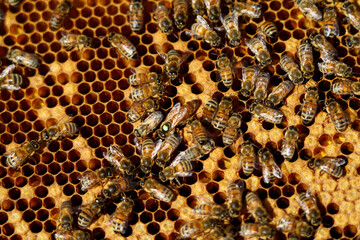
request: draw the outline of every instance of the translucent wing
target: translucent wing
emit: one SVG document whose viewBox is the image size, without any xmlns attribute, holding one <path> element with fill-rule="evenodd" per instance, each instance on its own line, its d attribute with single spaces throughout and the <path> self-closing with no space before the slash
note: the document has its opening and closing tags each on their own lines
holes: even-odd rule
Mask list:
<svg viewBox="0 0 360 240">
<path fill-rule="evenodd" d="M 16 85 L 10 84 L 9 83 L 10 80 L 7 80 L 3 83 L 7 83 L 0 86 L 0 87 L 4 89 L 11 90 L 16 90 L 20 89 L 20 86 Z"/>
<path fill-rule="evenodd" d="M 186 60 L 189 58 L 192 53 L 190 52 L 184 52 L 181 57 L 180 61 L 180 65 L 181 64 Z"/>
<path fill-rule="evenodd" d="M 260 32 L 257 34 L 257 37 L 259 40 L 263 48 L 267 49 L 266 46 L 265 37 L 264 33 Z"/>
<path fill-rule="evenodd" d="M 270 182 L 270 181 L 269 177 L 271 173 L 270 172 L 270 168 L 267 166 L 263 166 L 262 168 L 262 172 L 264 180 L 265 183 L 269 184 Z"/>
<path fill-rule="evenodd" d="M 196 205 L 205 204 L 212 204 L 212 205 L 214 204 L 211 199 L 207 194 L 202 194 L 204 195 L 200 195 L 196 196 L 197 202 L 198 204 Z"/>
<path fill-rule="evenodd" d="M 112 144 L 109 149 L 110 152 L 119 156 L 123 158 L 124 156 L 125 158 L 125 156 L 120 148 L 116 145 Z"/>
<path fill-rule="evenodd" d="M 225 18 L 224 20 L 224 15 L 222 12 L 220 15 L 220 20 L 223 26 L 223 29 L 224 27 L 226 31 L 229 31 L 229 26 L 230 25 L 226 24 Z M 221 29 L 220 27 L 214 27 L 214 29 L 218 30 L 218 28 Z"/>
<path fill-rule="evenodd" d="M 182 106 L 181 107 L 181 103 L 178 103 L 174 105 L 174 106 L 170 111 L 167 116 L 164 122 L 166 122 L 170 120 L 171 119 L 173 119 L 173 126 L 176 126 L 181 119 L 185 116 L 188 111 L 186 107 L 184 110 L 180 111 Z"/>
<path fill-rule="evenodd" d="M 346 164 L 346 160 L 340 157 L 335 158 L 333 157 L 324 157 L 324 159 L 327 159 L 325 160 L 335 164 L 337 166 L 341 166 Z"/>
<path fill-rule="evenodd" d="M 193 174 L 192 170 L 191 172 L 176 172 L 174 176 L 175 177 L 188 177 L 192 175 Z"/>
<path fill-rule="evenodd" d="M 15 64 L 12 64 L 8 66 L 1 72 L 0 77 L 1 78 L 5 77 L 7 75 L 15 69 Z"/>
<path fill-rule="evenodd" d="M 239 16 L 237 11 L 235 11 L 232 13 L 234 21 L 234 26 L 237 31 L 239 31 L 239 20 L 238 22 Z"/>
<path fill-rule="evenodd" d="M 81 188 L 82 191 L 86 191 L 91 188 L 95 186 L 99 181 L 99 179 L 97 177 L 95 172 L 87 172 L 77 178 L 80 180 Z"/>
<path fill-rule="evenodd" d="M 75 34 L 71 33 L 65 31 L 61 31 L 61 35 L 62 37 L 66 37 L 70 35 L 74 35 Z"/>
<path fill-rule="evenodd" d="M 280 179 L 281 177 L 282 179 L 282 173 L 280 167 L 274 162 L 272 166 L 273 173 L 275 176 L 276 177 Z"/>
<path fill-rule="evenodd" d="M 255 155 L 254 157 L 254 168 L 257 170 L 261 169 L 260 168 L 260 163 L 257 157 Z"/>
<path fill-rule="evenodd" d="M 153 158 L 156 156 L 159 151 L 161 147 L 163 142 L 162 139 L 160 139 L 155 142 L 155 146 L 151 156 Z"/>
<path fill-rule="evenodd" d="M 201 16 L 199 15 L 197 15 L 197 21 L 204 27 L 209 30 L 211 30 L 210 26 L 209 25 L 205 19 Z"/>
<path fill-rule="evenodd" d="M 126 230 L 128 226 L 128 217 L 125 217 L 127 218 L 118 225 L 120 226 L 117 226 L 117 228 L 121 234 L 125 234 Z M 120 214 L 122 215 L 123 214 L 119 213 L 116 212 L 121 210 L 117 209 L 111 216 L 109 222 L 112 226 L 113 225 L 115 221 L 117 224 L 117 220 L 115 220 L 116 216 L 116 214 Z M 121 218 L 125 216 L 119 216 Z"/>
<path fill-rule="evenodd" d="M 134 141 L 136 148 L 140 155 L 142 155 L 142 144 L 140 140 L 136 137 L 135 136 Z M 103 152 L 103 155 L 106 159 L 106 152 Z"/>
<path fill-rule="evenodd" d="M 185 159 L 185 152 L 180 152 L 175 158 L 173 162 L 178 161 L 178 162 L 186 160 Z"/>
<path fill-rule="evenodd" d="M 315 196 L 310 192 L 312 191 L 308 190 L 306 192 L 306 196 L 312 200 L 315 205 L 317 205 L 317 202 Z"/>
<path fill-rule="evenodd" d="M 180 158 L 175 158 L 171 164 L 170 163 L 170 167 L 174 167 L 179 163 L 182 161 L 184 161 L 184 159 L 183 159 L 179 157 Z"/>
<path fill-rule="evenodd" d="M 210 0 L 204 0 L 205 5 L 208 10 L 210 7 Z"/>
<path fill-rule="evenodd" d="M 55 239 L 60 239 L 58 240 L 65 239 L 72 239 L 73 237 L 73 236 L 70 231 L 65 230 L 61 230 L 58 232 L 56 232 L 54 236 L 55 236 Z"/>
</svg>

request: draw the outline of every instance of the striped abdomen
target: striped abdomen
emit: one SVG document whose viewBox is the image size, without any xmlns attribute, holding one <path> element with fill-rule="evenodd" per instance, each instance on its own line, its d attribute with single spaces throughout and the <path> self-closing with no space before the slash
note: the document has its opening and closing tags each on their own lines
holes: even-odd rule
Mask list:
<svg viewBox="0 0 360 240">
<path fill-rule="evenodd" d="M 199 35 L 199 37 L 205 38 L 204 37 L 205 35 L 208 30 L 203 26 L 202 25 L 201 23 L 194 23 L 191 28 L 191 30 L 194 34 Z"/>
<path fill-rule="evenodd" d="M 307 101 L 303 103 L 301 114 L 301 117 L 304 124 L 309 124 L 314 118 L 316 114 L 317 108 L 318 107 L 317 102 L 309 101 Z"/>
<path fill-rule="evenodd" d="M 233 77 L 231 68 L 227 67 L 225 68 L 219 70 L 219 71 L 221 79 L 222 80 L 225 87 L 230 88 L 232 85 L 233 81 Z"/>
</svg>

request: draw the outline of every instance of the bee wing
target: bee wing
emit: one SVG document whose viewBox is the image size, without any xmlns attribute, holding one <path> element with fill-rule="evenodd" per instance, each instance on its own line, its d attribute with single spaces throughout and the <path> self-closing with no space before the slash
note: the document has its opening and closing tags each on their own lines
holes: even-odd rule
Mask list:
<svg viewBox="0 0 360 240">
<path fill-rule="evenodd" d="M 191 171 L 187 172 L 176 172 L 174 175 L 174 177 L 188 177 L 192 175 L 194 173 Z"/>
<path fill-rule="evenodd" d="M 274 162 L 272 165 L 273 175 L 274 173 L 275 177 L 280 178 L 278 179 L 282 178 L 282 173 L 280 167 Z"/>
<path fill-rule="evenodd" d="M 1 88 L 9 90 L 16 90 L 20 89 L 20 86 L 15 85 L 11 84 L 3 84 L 1 87 Z M 5 83 L 7 83 L 11 80 L 6 80 Z"/>
<path fill-rule="evenodd" d="M 142 155 L 142 142 L 136 137 L 135 136 L 134 141 L 136 148 L 140 155 Z M 107 152 L 103 152 L 103 155 L 106 159 Z"/>
<path fill-rule="evenodd" d="M 66 31 L 61 31 L 61 33 L 60 33 L 62 37 L 66 37 L 72 34 Z"/>
<path fill-rule="evenodd" d="M 335 164 L 337 166 L 341 166 L 346 164 L 346 160 L 340 157 L 325 157 L 323 158 L 330 162 Z"/>
<path fill-rule="evenodd" d="M 269 174 L 270 176 L 270 168 L 267 166 L 263 165 L 262 169 L 263 179 L 264 177 L 264 182 L 268 184 L 270 183 Z"/>
<path fill-rule="evenodd" d="M 185 152 L 180 152 L 175 158 L 173 161 L 173 162 L 178 161 L 178 162 L 186 160 L 185 159 Z"/>
<path fill-rule="evenodd" d="M 165 120 L 165 122 L 170 120 L 168 119 L 174 119 L 174 122 L 176 122 L 180 119 L 186 114 L 187 110 L 183 111 L 180 111 L 180 110 L 182 106 L 180 102 L 179 102 L 175 104 L 168 114 Z"/>
<path fill-rule="evenodd" d="M 210 7 L 210 1 L 208 0 L 204 0 L 205 5 L 208 10 Z"/>
<path fill-rule="evenodd" d="M 267 49 L 265 40 L 265 36 L 264 33 L 260 32 L 257 34 L 257 37 L 262 45 L 263 47 L 263 48 Z"/>
<path fill-rule="evenodd" d="M 1 72 L 0 77 L 1 78 L 5 77 L 7 75 L 15 69 L 15 64 L 12 64 L 8 66 Z"/>
<path fill-rule="evenodd" d="M 317 203 L 315 202 L 317 202 L 315 197 L 312 193 L 311 190 L 308 189 L 306 192 L 306 197 L 310 198 L 314 203 L 316 206 Z"/>
<path fill-rule="evenodd" d="M 209 30 L 211 30 L 211 28 L 207 22 L 204 18 L 205 17 L 203 17 L 199 15 L 197 15 L 197 21 L 204 27 Z"/>
<path fill-rule="evenodd" d="M 14 157 L 16 153 L 16 149 L 8 153 L 7 153 L 3 155 L 7 158 L 10 157 Z"/>
<path fill-rule="evenodd" d="M 239 20 L 239 16 L 237 11 L 235 11 L 232 13 L 234 21 L 234 26 L 237 31 L 241 31 L 239 29 L 239 23 L 238 18 Z"/>
<path fill-rule="evenodd" d="M 162 146 L 163 141 L 161 140 L 163 139 L 160 139 L 155 142 L 155 146 L 151 156 L 153 158 L 156 156 Z"/>
<path fill-rule="evenodd" d="M 180 65 L 186 60 L 189 58 L 192 53 L 187 51 L 188 52 L 184 52 L 181 57 L 180 61 Z"/>
<path fill-rule="evenodd" d="M 196 196 L 197 201 L 197 205 L 204 204 L 212 204 L 212 205 L 214 204 L 206 194 L 202 194 L 204 195 L 200 195 Z"/>
<path fill-rule="evenodd" d="M 284 216 L 286 217 L 281 218 L 278 223 L 276 227 L 277 230 L 282 231 L 283 231 L 284 228 L 285 230 L 290 223 L 291 222 L 291 218 L 286 215 Z"/>
<path fill-rule="evenodd" d="M 255 155 L 254 158 L 254 167 L 257 171 L 258 170 L 262 167 L 259 166 L 261 165 L 257 157 Z"/>
<path fill-rule="evenodd" d="M 122 151 L 117 145 L 113 144 L 111 145 L 110 146 L 109 150 L 112 154 L 113 153 L 121 157 L 125 157 L 125 156 Z"/>
</svg>

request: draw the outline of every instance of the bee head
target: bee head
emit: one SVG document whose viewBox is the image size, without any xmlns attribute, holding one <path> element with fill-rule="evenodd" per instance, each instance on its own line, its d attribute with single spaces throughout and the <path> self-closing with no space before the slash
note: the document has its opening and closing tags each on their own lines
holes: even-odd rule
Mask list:
<svg viewBox="0 0 360 240">
<path fill-rule="evenodd" d="M 165 169 L 159 173 L 159 179 L 163 182 L 167 181 L 169 176 L 169 171 L 166 169 Z"/>
<path fill-rule="evenodd" d="M 245 89 L 241 89 L 241 91 L 240 91 L 243 96 L 248 97 L 250 96 L 250 91 L 249 91 Z"/>
<path fill-rule="evenodd" d="M 330 6 L 331 7 L 327 7 L 323 10 L 326 12 L 333 10 L 334 8 Z"/>
<path fill-rule="evenodd" d="M 117 34 L 114 32 L 110 32 L 108 37 L 109 41 L 112 41 L 113 37 Z"/>
<path fill-rule="evenodd" d="M 186 21 L 187 19 L 184 13 L 183 12 L 178 14 L 177 14 L 175 19 L 175 23 L 178 28 L 181 29 L 186 25 Z"/>
<path fill-rule="evenodd" d="M 161 152 L 158 156 L 158 158 L 156 160 L 156 164 L 161 167 L 163 167 L 165 164 L 165 162 L 167 158 L 167 154 L 165 152 Z"/>
<path fill-rule="evenodd" d="M 293 126 L 289 126 L 288 129 L 292 131 L 299 132 L 298 131 L 297 127 Z M 290 133 L 293 134 L 292 132 Z"/>
<path fill-rule="evenodd" d="M 220 13 L 218 8 L 216 7 L 212 7 L 209 12 L 210 17 L 209 17 L 212 22 L 215 22 L 219 20 Z"/>
<path fill-rule="evenodd" d="M 262 227 L 260 230 L 261 235 L 266 236 L 269 238 L 272 238 L 275 233 L 275 231 L 272 227 L 268 226 L 264 226 L 266 227 Z"/>
<path fill-rule="evenodd" d="M 149 171 L 150 173 L 151 167 L 150 166 L 142 165 L 140 167 L 141 171 L 145 173 L 146 175 Z"/>
<path fill-rule="evenodd" d="M 354 44 L 355 46 L 357 42 L 357 39 L 355 38 L 350 37 L 352 36 L 348 36 L 345 38 L 346 46 L 351 49 L 352 49 Z"/>
<path fill-rule="evenodd" d="M 171 20 L 168 19 L 164 19 L 161 23 L 162 29 L 163 27 L 163 32 L 167 35 L 171 34 L 173 30 L 173 28 Z"/>
<path fill-rule="evenodd" d="M 302 74 L 300 70 L 298 69 L 295 70 L 290 73 L 290 74 L 289 78 L 293 80 L 296 84 L 300 84 L 303 80 L 302 78 Z"/>
<path fill-rule="evenodd" d="M 265 66 L 269 65 L 272 61 L 268 53 L 269 52 L 264 51 L 259 54 L 260 65 Z"/>
<path fill-rule="evenodd" d="M 105 205 L 105 199 L 104 199 L 100 197 L 99 197 L 95 199 L 95 203 L 102 207 L 103 206 Z"/>
</svg>

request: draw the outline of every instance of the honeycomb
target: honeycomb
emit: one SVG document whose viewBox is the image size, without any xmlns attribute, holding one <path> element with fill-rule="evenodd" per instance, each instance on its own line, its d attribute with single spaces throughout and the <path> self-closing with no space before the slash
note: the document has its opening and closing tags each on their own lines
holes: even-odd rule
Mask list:
<svg viewBox="0 0 360 240">
<path fill-rule="evenodd" d="M 162 99 L 162 110 L 168 112 L 175 103 L 198 99 L 204 103 L 215 96 L 218 100 L 225 95 L 231 95 L 234 101 L 234 112 L 241 112 L 243 121 L 241 127 L 243 134 L 232 146 L 224 148 L 220 134 L 213 132 L 217 146 L 215 150 L 198 161 L 191 177 L 183 178 L 181 187 L 172 187 L 178 194 L 177 199 L 170 204 L 153 199 L 144 190 L 138 189 L 129 193 L 135 200 L 135 207 L 129 218 L 129 228 L 123 236 L 114 234 L 107 223 L 118 202 L 108 202 L 102 214 L 89 228 L 94 239 L 175 239 L 181 226 L 192 217 L 192 211 L 198 195 L 204 195 L 213 199 L 215 203 L 221 204 L 226 201 L 226 187 L 232 180 L 245 179 L 247 189 L 257 192 L 274 217 L 274 223 L 285 212 L 296 215 L 301 213 L 296 198 L 297 194 L 308 189 L 316 193 L 323 222 L 316 232 L 314 239 L 352 239 L 358 236 L 358 225 L 360 221 L 360 176 L 360 143 L 357 143 L 360 129 L 360 100 L 352 96 L 341 96 L 336 99 L 349 115 L 352 122 L 344 133 L 337 132 L 326 113 L 322 111 L 318 112 L 315 121 L 307 127 L 301 123 L 299 110 L 305 91 L 305 85 L 297 85 L 281 109 L 287 118 L 282 124 L 276 125 L 254 119 L 247 109 L 254 100 L 239 95 L 240 85 L 239 76 L 234 81 L 232 88 L 228 89 L 216 78 L 217 71 L 215 62 L 218 55 L 224 53 L 240 62 L 245 61 L 251 62 L 254 56 L 244 44 L 244 37 L 255 37 L 259 25 L 266 21 L 274 22 L 279 32 L 278 37 L 267 41 L 274 62 L 265 69 L 271 74 L 271 88 L 278 85 L 286 74 L 279 66 L 280 57 L 285 51 L 295 54 L 300 41 L 310 34 L 309 29 L 320 31 L 321 24 L 307 20 L 297 8 L 293 0 L 275 1 L 261 1 L 263 17 L 257 19 L 239 18 L 243 41 L 239 47 L 233 48 L 226 43 L 224 33 L 219 32 L 225 45 L 220 48 L 211 48 L 208 44 L 190 37 L 183 31 L 167 36 L 161 33 L 153 19 L 153 1 L 146 1 L 144 14 L 145 28 L 138 34 L 131 32 L 128 20 L 129 1 L 119 0 L 75 0 L 68 16 L 59 31 L 52 31 L 49 26 L 51 14 L 59 1 L 28 0 L 22 2 L 18 8 L 0 5 L 7 16 L 0 28 L 1 39 L 0 56 L 7 65 L 6 55 L 9 49 L 19 48 L 42 57 L 42 65 L 36 70 L 18 66 L 15 72 L 24 76 L 25 80 L 20 90 L 14 91 L 3 90 L 0 94 L 0 153 L 1 157 L 0 176 L 0 240 L 32 240 L 53 239 L 61 202 L 69 199 L 74 206 L 89 203 L 100 193 L 101 185 L 85 193 L 80 190 L 78 177 L 85 172 L 109 165 L 102 154 L 112 144 L 116 143 L 137 167 L 141 161 L 135 147 L 133 131 L 139 123 L 129 124 L 126 115 L 133 103 L 128 97 L 132 90 L 127 81 L 134 68 L 145 68 L 151 71 L 161 73 L 165 63 L 156 51 L 160 47 L 164 53 L 174 49 L 192 53 L 180 71 L 180 81 L 166 82 L 166 92 Z M 41 131 L 65 119 L 70 119 L 80 126 L 79 136 L 53 142 L 43 149 L 17 171 L 6 168 L 4 153 L 27 141 L 36 139 Z M 248 177 L 243 176 L 236 153 L 238 146 L 246 139 L 259 145 L 268 147 L 274 154 L 284 176 L 273 184 L 266 184 L 260 172 Z M 337 180 L 310 170 L 307 166 L 309 158 L 326 156 L 343 156 L 347 161 L 345 176 Z M 360 72 L 358 52 L 345 47 L 344 36 L 357 34 L 357 30 L 342 20 L 344 16 L 338 12 L 340 25 L 340 37 L 330 40 L 338 51 L 340 60 L 351 66 L 354 72 Z M 120 32 L 135 44 L 140 57 L 130 61 L 118 56 L 105 36 L 111 31 Z M 282 139 L 286 126 L 295 125 L 299 130 L 301 139 L 295 156 L 290 162 L 284 161 L 280 153 Z M 93 37 L 93 47 L 79 51 L 75 49 L 67 51 L 59 44 L 62 29 Z M 314 77 L 320 89 L 320 101 L 331 95 L 329 90 L 336 77 L 323 75 L 317 70 Z M 187 127 L 183 131 L 184 139 L 177 151 L 183 151 L 192 143 Z M 190 17 L 185 30 L 190 29 L 195 17 Z M 239 225 L 243 216 L 232 220 L 234 225 Z M 277 232 L 276 239 L 285 239 L 286 235 Z M 319 59 L 319 52 L 314 51 L 315 62 Z M 221 9 L 225 14 L 230 10 L 225 6 Z M 201 107 L 196 114 L 201 117 Z"/>
</svg>

